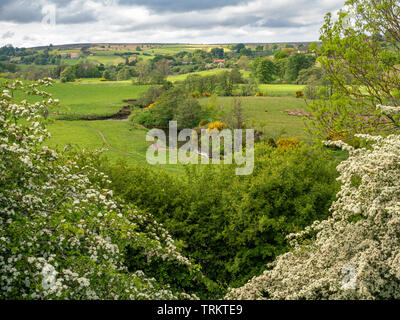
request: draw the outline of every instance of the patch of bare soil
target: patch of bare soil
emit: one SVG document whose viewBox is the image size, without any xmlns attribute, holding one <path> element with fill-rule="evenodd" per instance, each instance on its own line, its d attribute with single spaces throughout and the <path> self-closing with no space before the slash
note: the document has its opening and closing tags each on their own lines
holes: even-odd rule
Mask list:
<svg viewBox="0 0 400 320">
<path fill-rule="evenodd" d="M 130 114 L 132 110 L 132 107 L 128 105 L 129 106 L 125 106 L 115 114 L 112 116 L 110 117 L 113 119 L 126 119 Z"/>
<path fill-rule="evenodd" d="M 89 121 L 102 120 L 123 120 L 128 119 L 129 116 L 131 112 L 132 108 L 131 106 L 124 106 L 124 107 L 115 114 L 114 114 L 110 116 L 102 116 L 92 115 L 88 116 L 85 120 Z"/>
<path fill-rule="evenodd" d="M 130 105 L 138 105 L 138 101 L 134 99 L 126 99 L 128 100 L 123 100 L 124 103 L 128 103 Z"/>
</svg>

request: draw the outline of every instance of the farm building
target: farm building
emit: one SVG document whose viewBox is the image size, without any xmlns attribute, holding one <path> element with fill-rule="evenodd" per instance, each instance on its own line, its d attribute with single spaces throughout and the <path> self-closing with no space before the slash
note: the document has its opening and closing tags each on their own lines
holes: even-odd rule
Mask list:
<svg viewBox="0 0 400 320">
<path fill-rule="evenodd" d="M 213 64 L 217 64 L 220 68 L 223 68 L 226 61 L 225 59 L 215 59 L 213 63 Z"/>
</svg>

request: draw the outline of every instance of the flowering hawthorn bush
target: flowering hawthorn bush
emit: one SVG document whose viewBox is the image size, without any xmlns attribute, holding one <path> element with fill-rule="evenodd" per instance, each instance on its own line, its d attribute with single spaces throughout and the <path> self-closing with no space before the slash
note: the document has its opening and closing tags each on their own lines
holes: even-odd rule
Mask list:
<svg viewBox="0 0 400 320">
<path fill-rule="evenodd" d="M 341 174 L 339 178 L 343 186 L 331 208 L 332 216 L 328 220 L 317 222 L 300 234 L 292 235 L 293 250 L 278 257 L 263 274 L 250 280 L 247 284 L 240 288 L 230 290 L 226 297 L 230 299 L 400 299 L 400 135 L 391 135 L 385 138 L 379 136 L 357 135 L 373 144 L 368 148 L 355 149 L 341 142 L 328 142 L 346 148 L 350 153 L 350 158 L 337 166 Z M 382 107 L 383 112 L 395 109 Z"/>
<path fill-rule="evenodd" d="M 154 278 L 156 274 L 147 274 L 131 265 L 129 271 L 126 262 L 127 247 L 133 249 L 150 263 L 154 259 L 185 268 L 192 277 L 201 276 L 196 267 L 179 253 L 174 242 L 167 232 L 147 214 L 143 214 L 123 204 L 107 188 L 110 182 L 105 174 L 96 170 L 90 164 L 91 154 L 84 155 L 69 153 L 59 154 L 41 144 L 49 135 L 44 126 L 42 114 L 57 103 L 50 95 L 38 88 L 51 85 L 51 79 L 46 79 L 27 85 L 19 81 L 3 84 L 0 90 L 0 299 L 186 299 L 197 298 Z M 39 102 L 33 103 L 24 100 L 17 103 L 14 95 L 37 95 Z"/>
</svg>

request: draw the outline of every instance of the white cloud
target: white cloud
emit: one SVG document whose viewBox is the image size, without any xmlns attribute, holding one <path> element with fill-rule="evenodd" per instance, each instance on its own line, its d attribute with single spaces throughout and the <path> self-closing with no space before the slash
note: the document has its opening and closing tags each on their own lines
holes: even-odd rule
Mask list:
<svg viewBox="0 0 400 320">
<path fill-rule="evenodd" d="M 224 0 L 202 1 L 181 0 L 177 2 L 158 0 L 149 1 L 113 0 L 75 0 L 71 1 L 61 0 L 40 1 L 41 5 L 53 3 L 57 5 L 56 25 L 52 28 L 41 26 L 41 7 L 37 5 L 29 7 L 25 0 L 5 1 L 0 4 L 0 10 L 18 14 L 6 16 L 0 14 L 0 30 L 4 30 L 7 35 L 13 35 L 5 39 L 0 39 L 0 45 L 11 43 L 17 46 L 33 46 L 55 44 L 98 42 L 123 42 L 128 43 L 151 42 L 214 43 L 253 42 L 304 41 L 318 41 L 320 27 L 327 12 L 336 11 L 344 5 L 344 0 L 325 0 L 321 1 L 301 0 L 262 0 L 240 1 L 229 2 Z M 17 9 L 23 5 L 27 5 L 19 13 Z M 170 10 L 179 5 L 179 10 L 174 12 Z M 199 3 L 204 4 L 199 8 Z"/>
</svg>

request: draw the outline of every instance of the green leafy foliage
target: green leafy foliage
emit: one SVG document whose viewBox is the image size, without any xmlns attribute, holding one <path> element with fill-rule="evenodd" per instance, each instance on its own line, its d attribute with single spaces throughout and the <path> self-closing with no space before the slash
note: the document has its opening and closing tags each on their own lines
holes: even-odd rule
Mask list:
<svg viewBox="0 0 400 320">
<path fill-rule="evenodd" d="M 203 76 L 199 75 L 190 75 L 180 84 L 185 91 L 193 93 L 198 92 L 201 96 L 203 93 L 207 93 L 211 94 L 215 93 L 221 96 L 232 96 L 236 85 L 242 81 L 241 78 L 240 73 L 236 68 L 231 71 L 224 71 L 217 74 Z"/>
<path fill-rule="evenodd" d="M 285 76 L 287 80 L 291 81 L 295 81 L 298 78 L 300 70 L 309 68 L 314 65 L 315 61 L 315 57 L 303 54 L 297 53 L 295 53 L 288 58 L 288 61 L 286 70 L 286 74 Z"/>
<path fill-rule="evenodd" d="M 252 66 L 251 67 L 252 73 L 255 78 L 262 83 L 267 83 L 273 80 L 274 76 L 276 73 L 276 68 L 272 60 L 266 57 L 262 58 L 257 58 L 252 62 Z"/>
<path fill-rule="evenodd" d="M 75 80 L 76 78 L 76 73 L 73 67 L 71 66 L 70 66 L 66 68 L 61 72 L 60 78 L 61 82 L 71 82 Z"/>
<path fill-rule="evenodd" d="M 345 131 L 345 142 L 355 145 L 353 137 L 355 133 L 372 133 L 386 134 L 390 132 L 399 132 L 399 117 L 389 113 L 381 112 L 380 105 L 387 105 L 399 108 L 400 102 L 400 97 L 398 93 L 400 86 L 399 68 L 400 62 L 400 30 L 399 23 L 400 7 L 398 1 L 389 0 L 367 1 L 346 1 L 347 7 L 338 14 L 338 19 L 334 20 L 329 13 L 325 18 L 325 23 L 321 30 L 320 40 L 324 44 L 314 50 L 319 56 L 318 61 L 326 71 L 327 77 L 333 88 L 333 94 L 329 100 L 322 99 L 315 102 L 309 107 L 315 116 L 312 131 L 323 139 L 331 132 Z"/>
<path fill-rule="evenodd" d="M 317 219 L 325 219 L 328 215 L 328 209 L 338 189 L 335 179 L 336 175 L 335 164 L 327 159 L 323 152 L 303 146 L 292 150 L 282 151 L 266 145 L 257 145 L 254 175 L 247 177 L 234 176 L 234 166 L 207 166 L 189 167 L 184 177 L 173 177 L 166 173 L 135 167 L 128 167 L 121 163 L 116 166 L 105 169 L 113 182 L 113 190 L 128 202 L 153 213 L 175 237 L 183 242 L 184 252 L 202 266 L 206 276 L 225 285 L 240 285 L 250 278 L 262 272 L 266 262 L 271 261 L 279 254 L 288 250 L 285 235 L 300 230 Z"/>
</svg>

